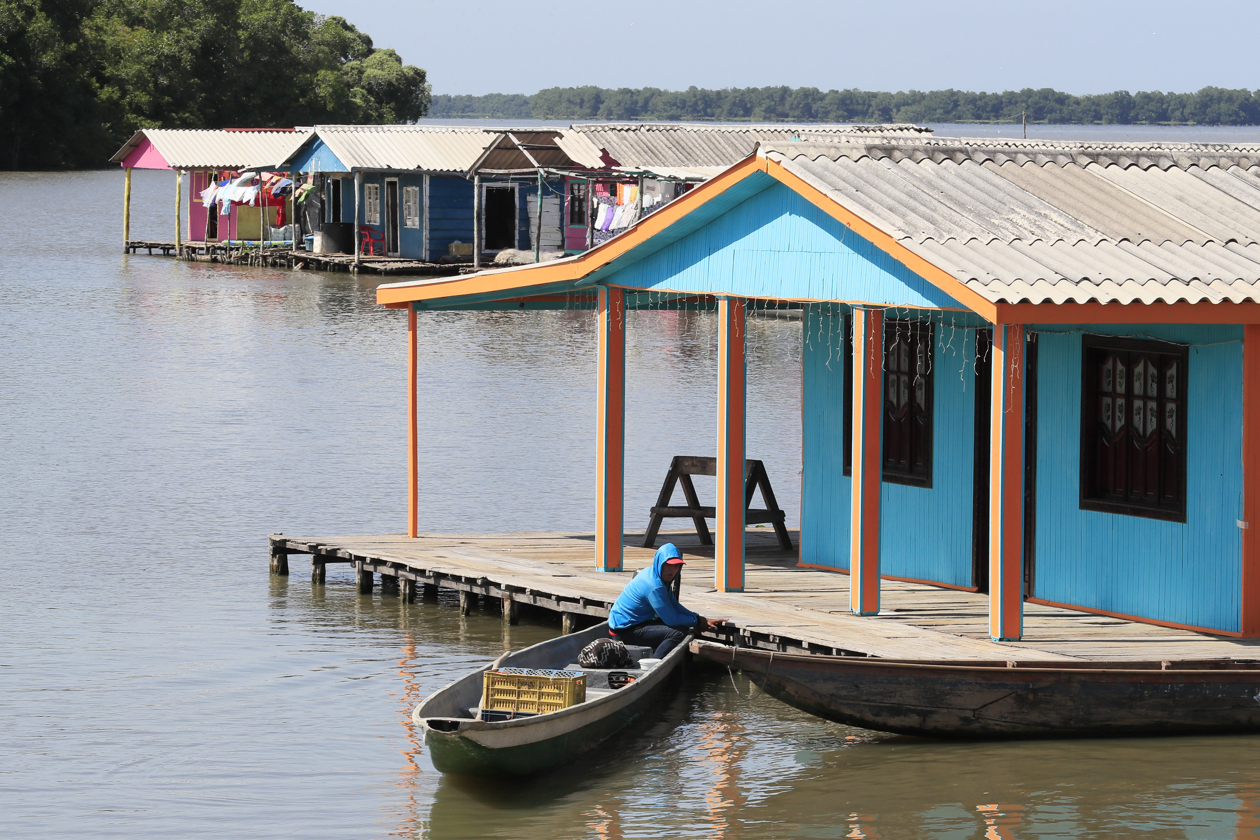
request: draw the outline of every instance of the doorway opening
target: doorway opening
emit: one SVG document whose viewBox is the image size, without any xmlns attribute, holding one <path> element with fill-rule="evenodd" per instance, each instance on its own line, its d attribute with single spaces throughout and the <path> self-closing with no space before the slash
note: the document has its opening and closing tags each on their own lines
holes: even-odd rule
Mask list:
<svg viewBox="0 0 1260 840">
<path fill-rule="evenodd" d="M 385 251 L 388 256 L 399 256 L 399 192 L 397 179 L 387 179 L 385 183 L 386 188 L 384 225 L 385 231 Z"/>
<path fill-rule="evenodd" d="M 508 248 L 515 248 L 517 243 L 517 209 L 516 190 L 512 187 L 493 187 L 487 186 L 485 190 L 484 213 L 484 250 L 496 251 Z"/>
</svg>

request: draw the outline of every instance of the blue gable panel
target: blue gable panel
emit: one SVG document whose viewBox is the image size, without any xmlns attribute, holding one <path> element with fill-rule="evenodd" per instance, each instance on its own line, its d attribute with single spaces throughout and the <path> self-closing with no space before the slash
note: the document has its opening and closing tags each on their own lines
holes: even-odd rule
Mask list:
<svg viewBox="0 0 1260 840">
<path fill-rule="evenodd" d="M 425 197 L 427 204 L 429 235 L 429 259 L 435 259 L 448 253 L 450 244 L 455 241 L 469 243 L 473 242 L 473 205 L 474 191 L 472 182 L 461 177 L 430 176 L 430 195 Z"/>
<path fill-rule="evenodd" d="M 1241 537 L 1235 521 L 1241 518 L 1242 362 L 1241 326 L 1148 325 L 1074 327 L 1054 325 L 1037 334 L 1038 352 L 1035 578 L 1033 595 L 1042 599 L 1188 625 L 1237 632 L 1240 623 Z M 1079 509 L 1082 349 L 1082 332 L 1150 337 L 1191 344 L 1187 377 L 1187 515 L 1185 524 Z"/>
<path fill-rule="evenodd" d="M 318 139 L 314 139 L 304 147 L 291 159 L 291 166 L 294 171 L 302 172 L 339 173 L 346 173 L 350 171 L 323 142 Z"/>
<path fill-rule="evenodd" d="M 958 302 L 782 184 L 775 183 L 736 205 L 693 232 L 640 260 L 602 277 L 603 281 L 627 287 L 774 298 L 801 298 L 882 304 L 924 308 L 963 308 Z"/>
<path fill-rule="evenodd" d="M 972 585 L 972 492 L 974 471 L 975 331 L 938 323 L 934 327 L 934 431 L 932 488 L 924 488 L 883 482 L 881 486 L 881 574 L 966 586 Z M 851 478 L 844 475 L 844 365 L 843 318 L 806 311 L 803 324 L 803 446 L 801 562 L 844 569 L 849 567 L 851 515 Z"/>
</svg>

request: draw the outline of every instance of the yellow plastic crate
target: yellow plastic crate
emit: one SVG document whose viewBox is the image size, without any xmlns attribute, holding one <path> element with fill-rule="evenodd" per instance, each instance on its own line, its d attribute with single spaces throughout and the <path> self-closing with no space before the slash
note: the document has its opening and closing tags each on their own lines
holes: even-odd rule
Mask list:
<svg viewBox="0 0 1260 840">
<path fill-rule="evenodd" d="M 586 701 L 586 674 L 574 671 L 508 668 L 484 672 L 481 708 L 487 710 L 543 714 L 560 710 Z"/>
</svg>

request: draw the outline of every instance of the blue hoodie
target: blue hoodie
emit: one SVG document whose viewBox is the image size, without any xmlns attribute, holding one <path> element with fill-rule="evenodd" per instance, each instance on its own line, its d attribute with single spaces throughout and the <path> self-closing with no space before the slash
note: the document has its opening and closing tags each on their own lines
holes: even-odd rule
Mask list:
<svg viewBox="0 0 1260 840">
<path fill-rule="evenodd" d="M 638 624 L 659 620 L 668 626 L 680 629 L 686 629 L 696 626 L 699 616 L 681 606 L 661 577 L 661 571 L 667 560 L 681 557 L 680 553 L 672 543 L 667 543 L 656 552 L 651 566 L 646 567 L 638 572 L 619 595 L 609 613 L 609 627 L 615 630 L 623 630 Z"/>
</svg>

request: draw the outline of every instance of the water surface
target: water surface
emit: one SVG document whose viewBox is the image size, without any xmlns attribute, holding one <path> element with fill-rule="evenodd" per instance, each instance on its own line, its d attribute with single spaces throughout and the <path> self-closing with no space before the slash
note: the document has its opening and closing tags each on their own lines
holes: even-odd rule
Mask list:
<svg viewBox="0 0 1260 840">
<path fill-rule="evenodd" d="M 358 595 L 343 568 L 331 566 L 327 586 L 313 588 L 298 557 L 288 580 L 268 577 L 265 534 L 397 532 L 405 521 L 405 317 L 375 306 L 372 278 L 201 265 L 120 253 L 120 172 L 0 175 L 0 204 L 10 222 L 0 230 L 0 477 L 0 836 L 7 837 L 699 837 L 1256 837 L 1260 740 L 1233 738 L 967 745 L 934 743 L 853 730 L 800 714 L 758 693 L 740 675 L 696 668 L 651 719 L 601 748 L 590 763 L 522 784 L 455 782 L 434 773 L 408 717 L 419 698 L 500 651 L 548 638 L 560 629 L 544 612 L 506 629 L 491 611 L 460 618 L 451 600 L 403 605 L 397 598 Z M 421 317 L 422 528 L 435 531 L 590 530 L 593 516 L 594 332 L 589 312 L 433 314 Z M 712 454 L 715 416 L 715 331 L 707 315 L 654 312 L 630 316 L 627 520 L 646 515 L 673 454 Z M 799 507 L 799 323 L 779 319 L 751 326 L 750 455 L 766 459 L 779 501 L 795 523 Z M 170 239 L 170 173 L 135 173 L 133 236 Z"/>
</svg>

